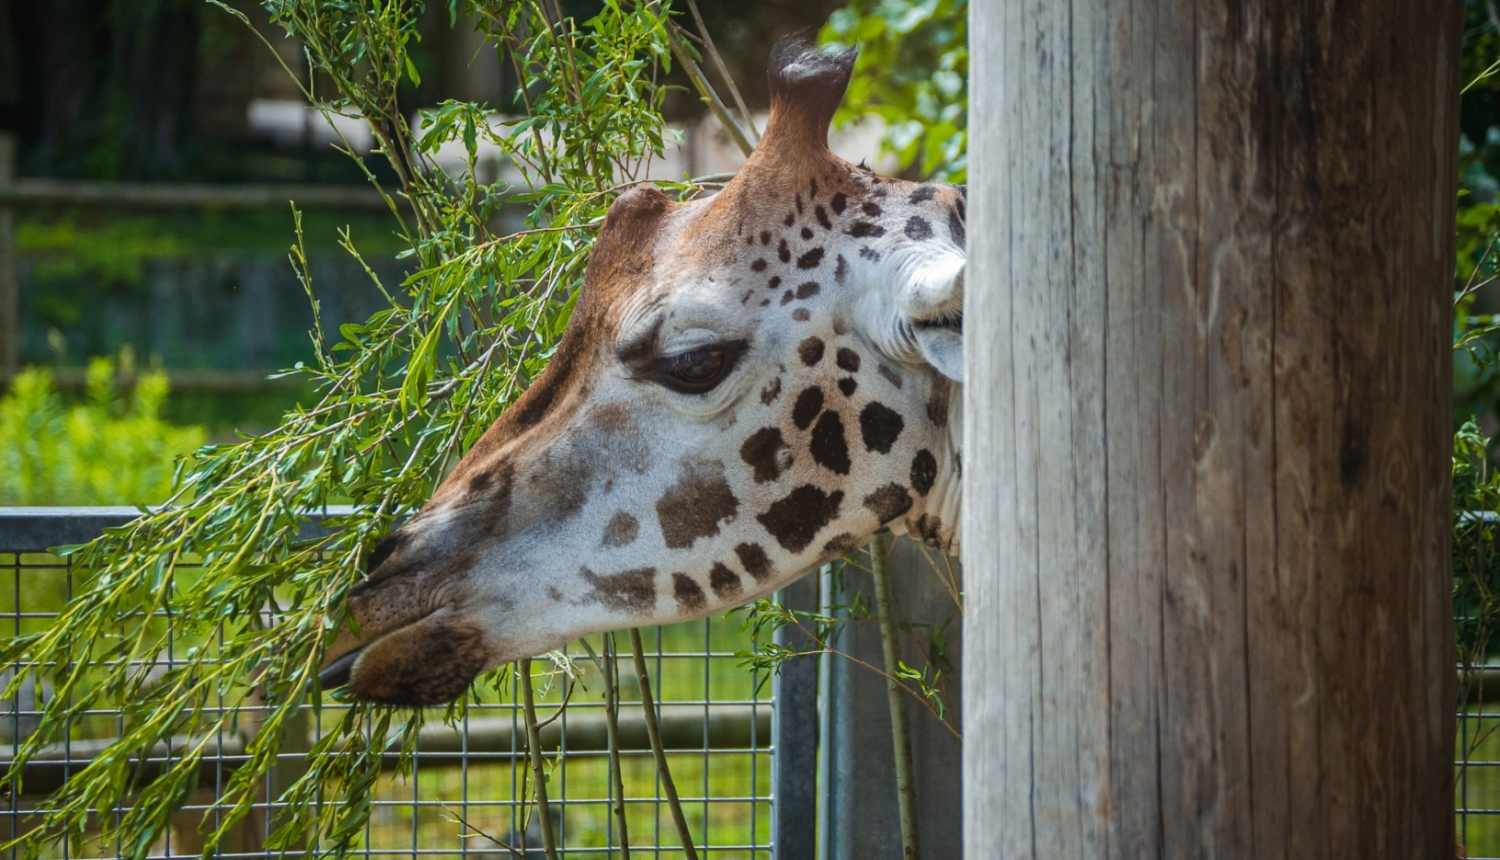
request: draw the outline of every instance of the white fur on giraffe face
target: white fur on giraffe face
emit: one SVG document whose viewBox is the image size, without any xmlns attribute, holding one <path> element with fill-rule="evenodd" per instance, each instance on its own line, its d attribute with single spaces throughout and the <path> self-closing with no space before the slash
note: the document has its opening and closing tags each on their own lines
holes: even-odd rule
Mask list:
<svg viewBox="0 0 1500 860">
<path fill-rule="evenodd" d="M 783 92 L 759 151 L 717 197 L 676 205 L 650 187 L 622 194 L 601 231 L 577 311 L 548 371 L 470 450 L 421 513 L 382 543 L 351 603 L 361 633 L 344 635 L 329 653 L 330 682 L 348 682 L 359 697 L 399 704 L 430 705 L 457 697 L 480 671 L 601 630 L 702 618 L 769 594 L 888 527 L 944 551 L 957 551 L 964 246 L 962 188 L 882 179 L 837 159 L 808 134 Z"/>
</svg>

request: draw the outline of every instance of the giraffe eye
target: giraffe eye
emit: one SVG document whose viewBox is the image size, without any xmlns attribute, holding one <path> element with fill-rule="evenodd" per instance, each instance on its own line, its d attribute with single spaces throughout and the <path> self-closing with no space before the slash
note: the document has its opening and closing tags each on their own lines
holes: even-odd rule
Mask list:
<svg viewBox="0 0 1500 860">
<path fill-rule="evenodd" d="M 660 357 L 654 364 L 650 376 L 662 385 L 680 393 L 697 394 L 706 393 L 718 385 L 734 367 L 745 346 L 744 340 L 698 347 L 681 353 Z"/>
</svg>

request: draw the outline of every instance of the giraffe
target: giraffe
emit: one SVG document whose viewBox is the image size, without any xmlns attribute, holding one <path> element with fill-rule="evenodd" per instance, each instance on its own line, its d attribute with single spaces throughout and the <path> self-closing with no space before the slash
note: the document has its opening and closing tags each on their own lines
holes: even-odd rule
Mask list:
<svg viewBox="0 0 1500 860">
<path fill-rule="evenodd" d="M 379 543 L 349 601 L 360 635 L 345 630 L 329 649 L 322 674 L 325 686 L 347 685 L 358 698 L 403 706 L 431 706 L 459 697 L 479 673 L 594 632 L 703 617 L 767 595 L 888 528 L 950 554 L 959 548 L 965 189 L 886 178 L 838 158 L 827 147 L 828 126 L 849 82 L 855 51 L 824 51 L 785 39 L 774 47 L 769 65 L 772 112 L 760 145 L 731 182 L 713 197 L 679 203 L 645 183 L 615 200 L 598 234 L 574 314 L 548 368 L 469 450 L 419 513 Z"/>
</svg>

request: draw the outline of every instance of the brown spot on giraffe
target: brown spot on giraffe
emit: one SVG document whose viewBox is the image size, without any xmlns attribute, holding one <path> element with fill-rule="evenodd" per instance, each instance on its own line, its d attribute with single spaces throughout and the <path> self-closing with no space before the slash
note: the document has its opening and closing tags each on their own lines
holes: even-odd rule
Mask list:
<svg viewBox="0 0 1500 860">
<path fill-rule="evenodd" d="M 607 547 L 621 547 L 630 545 L 637 539 L 639 528 L 638 518 L 623 510 L 619 510 L 610 520 L 605 528 L 601 544 Z"/>
<path fill-rule="evenodd" d="M 710 572 L 710 586 L 716 597 L 725 602 L 729 601 L 738 595 L 742 590 L 742 584 L 739 576 L 721 562 L 715 562 Z"/>
<path fill-rule="evenodd" d="M 837 535 L 826 542 L 823 548 L 823 555 L 826 557 L 841 556 L 849 552 L 859 545 L 859 539 L 849 532 L 844 532 Z"/>
<path fill-rule="evenodd" d="M 914 491 L 920 496 L 924 496 L 931 490 L 937 475 L 937 464 L 935 456 L 925 448 L 918 451 L 913 460 L 910 471 L 910 480 Z"/>
<path fill-rule="evenodd" d="M 631 407 L 624 403 L 615 402 L 602 405 L 595 408 L 588 413 L 589 420 L 600 430 L 608 434 L 616 434 L 636 429 L 636 422 Z"/>
<path fill-rule="evenodd" d="M 767 405 L 775 401 L 781 392 L 781 377 L 778 376 L 765 386 L 761 391 L 760 396 L 760 400 L 762 404 Z"/>
<path fill-rule="evenodd" d="M 842 420 L 837 412 L 831 410 L 822 413 L 813 429 L 809 449 L 815 461 L 836 474 L 845 475 L 849 474 L 851 464 Z"/>
<path fill-rule="evenodd" d="M 817 486 L 808 484 L 797 487 L 787 496 L 771 504 L 767 511 L 756 517 L 783 548 L 794 553 L 800 553 L 827 524 L 837 515 L 844 495 L 842 491 L 826 492 Z"/>
<path fill-rule="evenodd" d="M 661 496 L 655 504 L 664 541 L 669 549 L 689 548 L 697 539 L 718 535 L 720 521 L 735 516 L 739 503 L 724 476 L 723 463 L 690 462 L 682 466 L 678 482 Z"/>
<path fill-rule="evenodd" d="M 583 579 L 593 588 L 581 603 L 600 603 L 608 608 L 633 614 L 647 614 L 654 609 L 656 600 L 655 579 L 657 572 L 655 568 L 647 567 L 632 569 L 609 575 L 599 575 L 585 567 L 580 572 Z"/>
<path fill-rule="evenodd" d="M 707 598 L 701 586 L 691 577 L 684 573 L 674 573 L 672 577 L 674 596 L 679 606 L 685 614 L 699 614 L 707 608 Z"/>
<path fill-rule="evenodd" d="M 942 533 L 943 526 L 940 518 L 923 512 L 917 519 L 911 531 L 913 537 L 928 546 L 939 547 L 943 546 Z"/>
<path fill-rule="evenodd" d="M 871 402 L 861 411 L 860 418 L 861 431 L 867 450 L 888 454 L 904 428 L 904 422 L 899 413 L 879 402 Z"/>
<path fill-rule="evenodd" d="M 836 363 L 838 367 L 850 373 L 855 373 L 859 371 L 861 364 L 861 360 L 859 354 L 853 350 L 846 347 L 842 347 L 837 350 L 836 357 Z"/>
<path fill-rule="evenodd" d="M 784 469 L 790 468 L 793 458 L 779 428 L 773 427 L 766 427 L 758 430 L 745 440 L 740 449 L 740 455 L 743 461 L 753 468 L 753 478 L 756 484 L 776 480 Z"/>
<path fill-rule="evenodd" d="M 884 486 L 864 498 L 863 503 L 864 507 L 875 513 L 879 521 L 883 525 L 906 513 L 912 507 L 912 499 L 908 489 L 893 483 Z"/>
<path fill-rule="evenodd" d="M 792 416 L 793 422 L 798 430 L 806 430 L 822 410 L 824 403 L 824 395 L 822 389 L 816 386 L 806 388 L 800 392 L 794 405 Z"/>
<path fill-rule="evenodd" d="M 941 429 L 947 427 L 950 404 L 950 395 L 949 386 L 940 385 L 935 387 L 926 407 L 926 415 L 935 427 Z"/>
<path fill-rule="evenodd" d="M 824 355 L 825 345 L 821 339 L 816 337 L 808 337 L 801 342 L 798 347 L 798 354 L 803 364 L 807 366 L 813 366 L 819 363 Z"/>
<path fill-rule="evenodd" d="M 774 573 L 770 559 L 763 548 L 759 544 L 743 543 L 735 547 L 736 554 L 745 570 L 758 582 L 762 582 L 770 578 Z"/>
</svg>

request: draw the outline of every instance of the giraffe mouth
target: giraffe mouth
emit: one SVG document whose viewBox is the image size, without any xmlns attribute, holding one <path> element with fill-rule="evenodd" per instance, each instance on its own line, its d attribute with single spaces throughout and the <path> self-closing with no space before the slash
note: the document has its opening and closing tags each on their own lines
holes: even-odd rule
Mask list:
<svg viewBox="0 0 1500 860">
<path fill-rule="evenodd" d="M 320 683 L 325 690 L 329 690 L 347 686 L 350 682 L 354 665 L 367 646 L 361 645 L 340 657 L 321 670 L 318 675 Z"/>
<path fill-rule="evenodd" d="M 411 623 L 394 628 L 368 642 L 359 644 L 330 662 L 318 674 L 324 690 L 343 688 L 357 700 L 399 707 L 418 708 L 441 705 L 458 699 L 480 673 L 495 665 L 481 629 L 473 622 L 454 617 L 451 613 L 433 612 Z"/>
<path fill-rule="evenodd" d="M 408 621 L 377 631 L 375 635 L 367 640 L 350 643 L 345 637 L 353 638 L 345 631 L 329 650 L 339 655 L 323 667 L 318 674 L 319 682 L 325 691 L 349 686 L 360 657 L 376 648 L 395 635 L 421 624 L 437 613 L 439 607 L 435 607 L 425 613 L 412 617 Z M 349 649 L 341 653 L 341 644 Z"/>
<path fill-rule="evenodd" d="M 914 321 L 914 327 L 923 330 L 943 330 L 961 333 L 963 329 L 963 311 L 959 309 L 939 316 Z"/>
</svg>

